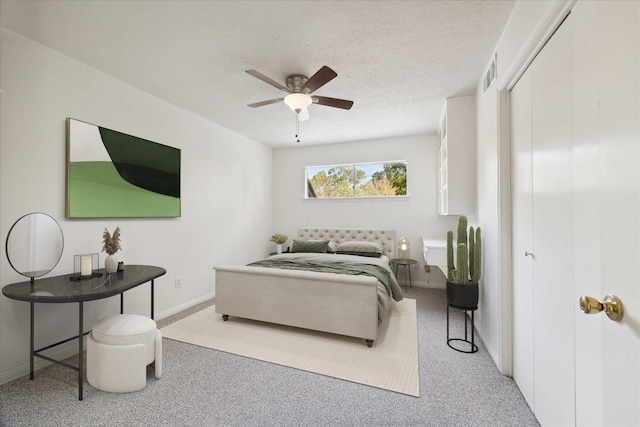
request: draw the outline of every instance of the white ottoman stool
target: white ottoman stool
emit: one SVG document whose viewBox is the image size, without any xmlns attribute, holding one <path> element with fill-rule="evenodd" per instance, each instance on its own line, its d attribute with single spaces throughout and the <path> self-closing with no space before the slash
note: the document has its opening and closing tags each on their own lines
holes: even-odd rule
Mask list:
<svg viewBox="0 0 640 427">
<path fill-rule="evenodd" d="M 87 380 L 90 385 L 98 389 L 109 392 L 130 392 L 142 390 L 146 384 L 146 366 L 155 361 L 155 377 L 160 378 L 162 374 L 162 337 L 154 320 L 144 316 L 132 314 L 119 314 L 101 319 L 94 324 L 92 332 L 87 338 Z"/>
</svg>

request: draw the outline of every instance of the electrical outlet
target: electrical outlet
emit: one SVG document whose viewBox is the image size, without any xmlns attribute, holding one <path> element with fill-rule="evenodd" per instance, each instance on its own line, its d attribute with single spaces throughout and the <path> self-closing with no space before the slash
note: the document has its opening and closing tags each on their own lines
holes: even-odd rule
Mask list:
<svg viewBox="0 0 640 427">
<path fill-rule="evenodd" d="M 181 288 L 181 280 L 180 278 L 176 278 L 175 281 L 175 289 L 177 289 Z"/>
</svg>

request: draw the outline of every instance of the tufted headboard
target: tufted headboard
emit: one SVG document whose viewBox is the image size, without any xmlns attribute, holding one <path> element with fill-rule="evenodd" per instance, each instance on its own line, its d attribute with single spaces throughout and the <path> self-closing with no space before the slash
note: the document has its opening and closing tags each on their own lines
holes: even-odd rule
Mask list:
<svg viewBox="0 0 640 427">
<path fill-rule="evenodd" d="M 395 248 L 396 244 L 395 237 L 395 231 L 391 229 L 384 229 L 380 230 L 372 229 L 342 229 L 320 228 L 308 228 L 298 228 L 298 238 L 302 240 L 323 239 L 333 241 L 339 244 L 346 241 L 362 241 L 377 242 L 383 245 L 384 253 L 391 261 L 395 256 Z"/>
</svg>

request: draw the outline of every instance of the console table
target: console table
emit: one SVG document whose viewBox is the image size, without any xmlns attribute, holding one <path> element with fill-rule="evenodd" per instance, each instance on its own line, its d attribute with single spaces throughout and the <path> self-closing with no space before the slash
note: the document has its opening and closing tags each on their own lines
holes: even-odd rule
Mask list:
<svg viewBox="0 0 640 427">
<path fill-rule="evenodd" d="M 91 331 L 84 333 L 83 320 L 83 302 L 102 299 L 120 294 L 120 312 L 123 313 L 124 305 L 124 292 L 147 282 L 151 282 L 151 318 L 154 318 L 154 279 L 166 274 L 166 270 L 160 267 L 143 265 L 127 265 L 124 270 L 109 274 L 102 269 L 98 276 L 74 281 L 71 274 L 64 275 L 11 284 L 2 288 L 2 292 L 7 298 L 23 301 L 30 302 L 30 379 L 34 379 L 34 356 L 69 368 L 78 371 L 79 400 L 83 399 L 84 368 L 83 363 L 83 337 Z M 34 303 L 79 303 L 79 335 L 39 349 L 34 348 Z M 78 366 L 73 366 L 39 353 L 43 351 L 78 338 L 79 359 Z"/>
</svg>

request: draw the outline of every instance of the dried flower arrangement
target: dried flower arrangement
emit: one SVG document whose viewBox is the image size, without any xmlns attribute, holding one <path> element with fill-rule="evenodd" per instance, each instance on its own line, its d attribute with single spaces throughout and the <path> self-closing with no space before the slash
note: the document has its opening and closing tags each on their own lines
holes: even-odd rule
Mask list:
<svg viewBox="0 0 640 427">
<path fill-rule="evenodd" d="M 289 238 L 285 235 L 280 233 L 276 233 L 271 237 L 271 241 L 277 244 L 281 244 L 285 243 L 288 239 Z"/>
<path fill-rule="evenodd" d="M 111 255 L 115 254 L 119 250 L 121 249 L 120 240 L 120 228 L 116 227 L 112 236 L 106 228 L 103 234 L 103 251 Z"/>
</svg>

